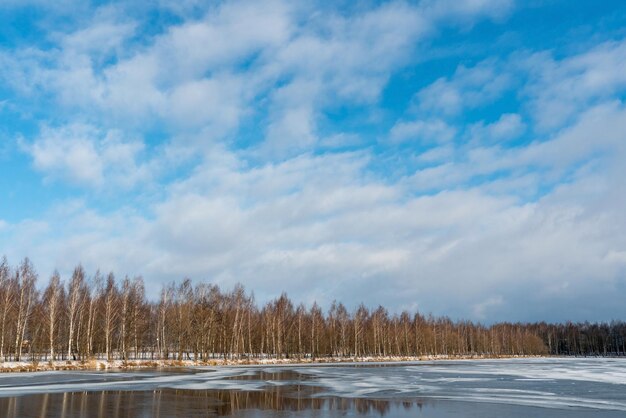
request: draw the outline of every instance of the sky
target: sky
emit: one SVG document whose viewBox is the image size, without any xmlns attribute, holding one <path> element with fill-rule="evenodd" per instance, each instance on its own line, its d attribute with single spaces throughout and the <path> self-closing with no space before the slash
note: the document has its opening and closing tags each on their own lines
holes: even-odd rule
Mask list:
<svg viewBox="0 0 626 418">
<path fill-rule="evenodd" d="M 27 255 L 36 266 L 42 287 L 56 268 L 66 278 L 79 262 L 91 273 L 114 271 L 118 277 L 143 275 L 149 297 L 156 298 L 162 285 L 185 277 L 214 283 L 228 290 L 240 282 L 263 304 L 285 291 L 294 301 L 327 306 L 336 298 L 352 310 L 359 304 L 481 321 L 606 321 L 626 318 L 626 3 L 620 0 L 501 0 L 341 1 L 248 1 L 152 0 L 148 1 L 4 0 L 0 1 L 0 252 L 14 265 Z"/>
</svg>

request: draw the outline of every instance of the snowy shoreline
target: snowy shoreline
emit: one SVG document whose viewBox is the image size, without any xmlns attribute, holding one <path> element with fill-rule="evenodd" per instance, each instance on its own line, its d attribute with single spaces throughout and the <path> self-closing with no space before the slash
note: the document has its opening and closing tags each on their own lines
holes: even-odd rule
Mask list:
<svg viewBox="0 0 626 418">
<path fill-rule="evenodd" d="M 63 360 L 33 362 L 29 361 L 14 361 L 0 362 L 0 373 L 8 373 L 83 370 L 87 371 L 110 370 L 159 369 L 223 366 L 246 366 L 297 365 L 322 365 L 345 364 L 374 363 L 388 363 L 415 362 L 445 360 L 475 360 L 498 359 L 531 358 L 565 358 L 569 357 L 541 355 L 513 355 L 509 356 L 467 355 L 434 355 L 430 356 L 408 357 L 382 357 L 336 358 L 301 359 L 213 359 L 205 361 L 185 360 L 114 360 L 110 361 L 102 360 L 73 360 L 69 361 Z"/>
</svg>

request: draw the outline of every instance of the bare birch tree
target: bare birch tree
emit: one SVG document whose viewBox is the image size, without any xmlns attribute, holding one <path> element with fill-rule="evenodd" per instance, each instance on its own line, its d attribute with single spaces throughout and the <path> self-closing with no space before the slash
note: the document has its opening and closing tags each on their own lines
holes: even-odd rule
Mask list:
<svg viewBox="0 0 626 418">
<path fill-rule="evenodd" d="M 108 274 L 104 291 L 101 296 L 102 297 L 103 313 L 103 321 L 105 341 L 105 349 L 106 359 L 110 362 L 112 353 L 112 343 L 114 336 L 115 329 L 118 316 L 117 306 L 118 298 L 118 291 L 113 273 Z"/>
<path fill-rule="evenodd" d="M 61 305 L 63 293 L 63 289 L 59 273 L 56 270 L 51 277 L 48 285 L 44 293 L 45 317 L 47 322 L 48 330 L 49 353 L 51 362 L 55 359 L 55 350 L 57 330 L 61 314 Z"/>
<path fill-rule="evenodd" d="M 36 296 L 36 290 L 35 285 L 37 277 L 33 266 L 29 259 L 25 258 L 17 271 L 18 279 L 18 303 L 17 326 L 15 344 L 16 360 L 20 361 L 23 348 L 28 323 Z"/>
<path fill-rule="evenodd" d="M 0 361 L 4 361 L 5 357 L 5 338 L 9 335 L 8 328 L 8 321 L 10 313 L 14 309 L 17 285 L 17 276 L 12 276 L 10 267 L 6 258 L 5 256 L 0 263 L 0 300 L 2 303 L 0 315 L 1 315 L 0 332 Z"/>
<path fill-rule="evenodd" d="M 74 270 L 70 281 L 68 285 L 68 349 L 67 353 L 68 359 L 72 358 L 75 333 L 79 314 L 79 309 L 81 305 L 81 298 L 83 294 L 83 290 L 85 278 L 85 273 L 83 268 L 80 264 Z"/>
</svg>

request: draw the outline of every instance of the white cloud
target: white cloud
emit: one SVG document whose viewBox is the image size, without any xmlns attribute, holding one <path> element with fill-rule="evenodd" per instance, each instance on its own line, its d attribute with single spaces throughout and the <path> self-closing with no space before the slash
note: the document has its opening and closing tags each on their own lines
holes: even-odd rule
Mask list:
<svg viewBox="0 0 626 418">
<path fill-rule="evenodd" d="M 474 318 L 536 319 L 546 315 L 583 319 L 576 313 L 599 302 L 589 295 L 589 289 L 600 289 L 599 297 L 612 303 L 626 270 L 622 254 L 626 252 L 626 224 L 622 212 L 626 194 L 622 161 L 626 151 L 616 135 L 604 138 L 601 146 L 613 151 L 604 155 L 602 168 L 572 179 L 533 203 L 520 202 L 515 186 L 527 188 L 524 176 L 504 178 L 494 194 L 493 183 L 464 190 L 439 191 L 431 195 L 418 195 L 410 179 L 387 185 L 367 173 L 369 153 L 343 153 L 318 156 L 303 155 L 278 163 L 249 167 L 237 155 L 220 148 L 208 150 L 206 161 L 188 177 L 168 187 L 165 198 L 149 205 L 150 218 L 123 210 L 105 216 L 79 205 L 69 213 L 50 214 L 45 225 L 60 225 L 56 217 L 66 218 L 64 239 L 56 239 L 55 230 L 42 229 L 31 235 L 27 248 L 37 248 L 32 258 L 83 262 L 88 268 L 141 273 L 158 283 L 187 275 L 229 286 L 241 281 L 256 292 L 260 302 L 285 290 L 296 300 L 308 300 L 313 295 L 326 305 L 335 297 L 351 304 L 362 300 L 371 305 L 407 306 L 416 302 L 422 310 Z M 603 126 L 617 133 L 624 120 L 622 108 L 614 104 L 591 110 L 571 129 L 540 144 L 531 144 L 516 155 L 544 155 L 543 159 L 531 157 L 550 168 L 578 164 L 578 151 L 565 159 L 548 149 L 579 149 L 577 142 L 596 138 L 595 127 Z M 504 151 L 475 157 L 459 174 L 471 172 L 467 167 L 511 167 L 518 163 L 513 154 Z M 449 183 L 434 188 L 453 188 L 466 180 L 449 166 L 442 165 L 431 180 L 448 179 Z M 597 310 L 594 319 L 606 319 L 607 311 Z M 552 313 L 544 311 L 546 298 L 551 300 Z M 20 234 L 20 226 L 11 226 L 12 234 Z M 384 281 L 384 290 L 370 291 Z M 26 244 L 17 240 L 16 253 Z M 576 300 L 576 309 L 571 309 L 570 300 Z"/>
<path fill-rule="evenodd" d="M 452 187 L 465 187 L 473 181 L 481 184 L 504 178 L 516 181 L 523 177 L 525 182 L 536 180 L 534 186 L 523 191 L 527 192 L 536 190 L 541 186 L 550 186 L 566 180 L 576 166 L 593 160 L 614 163 L 617 156 L 624 152 L 623 137 L 622 133 L 626 130 L 626 111 L 623 104 L 616 102 L 610 102 L 589 109 L 580 115 L 578 120 L 570 127 L 542 141 L 537 140 L 523 147 L 505 147 L 500 144 L 485 142 L 483 136 L 481 141 L 456 150 L 457 159 L 453 162 L 445 161 L 436 166 L 418 170 L 410 179 L 413 185 L 421 190 L 435 190 Z M 528 172 L 535 172 L 534 176 L 528 176 Z M 486 130 L 488 125 L 477 130 Z"/>
<path fill-rule="evenodd" d="M 514 138 L 523 133 L 525 129 L 525 125 L 519 114 L 503 114 L 498 120 L 486 126 L 486 129 L 490 137 L 497 140 L 505 140 Z"/>
<path fill-rule="evenodd" d="M 149 120 L 148 116 L 163 114 L 166 107 L 167 96 L 157 85 L 160 75 L 160 63 L 155 55 L 148 54 L 144 55 L 136 55 L 109 68 L 103 69 L 104 81 L 101 81 L 88 92 L 97 93 L 92 103 L 84 103 L 83 100 L 92 100 L 88 97 L 83 97 L 83 90 L 68 90 L 78 96 L 69 98 L 68 103 L 76 102 L 83 109 L 91 113 L 93 111 L 99 112 L 103 111 L 117 119 L 124 121 L 139 119 L 142 124 Z"/>
<path fill-rule="evenodd" d="M 390 132 L 390 138 L 392 142 L 402 142 L 410 140 L 428 143 L 438 143 L 447 142 L 454 138 L 456 133 L 456 129 L 440 119 L 433 119 L 431 120 L 421 120 L 405 122 L 399 122 L 394 125 Z"/>
<path fill-rule="evenodd" d="M 167 26 L 160 32 L 139 42 L 134 37 L 140 21 L 125 17 L 123 5 L 100 7 L 73 32 L 53 34 L 50 41 L 55 47 L 40 49 L 19 49 L 11 56 L 0 58 L 5 66 L 3 77 L 15 87 L 40 94 L 69 111 L 81 113 L 90 120 L 134 129 L 156 123 L 163 123 L 172 131 L 183 130 L 212 133 L 198 137 L 210 142 L 227 138 L 236 132 L 244 115 L 262 116 L 271 128 L 266 137 L 269 143 L 264 149 L 292 141 L 290 156 L 317 146 L 317 115 L 325 109 L 337 106 L 371 104 L 377 101 L 391 74 L 411 61 L 416 45 L 422 40 L 436 33 L 436 27 L 459 19 L 465 21 L 500 15 L 511 5 L 503 1 L 470 1 L 451 4 L 436 2 L 414 6 L 403 2 L 393 2 L 369 8 L 359 8 L 351 15 L 342 14 L 330 7 L 317 12 L 306 5 L 291 4 L 276 0 L 270 4 L 247 1 L 228 2 L 204 9 L 192 0 L 182 7 L 182 23 Z M 286 91 L 299 92 L 304 85 L 308 92 L 298 97 L 297 109 L 291 110 L 292 99 L 285 99 Z M 306 125 L 297 133 L 292 124 L 296 118 Z M 283 92 L 275 95 L 277 82 Z"/>
<path fill-rule="evenodd" d="M 90 184 L 101 184 L 103 180 L 103 166 L 91 137 L 93 133 L 84 127 L 74 127 L 67 131 L 52 131 L 46 128 L 42 134 L 42 138 L 29 147 L 28 151 L 32 155 L 35 168 L 41 171 L 54 173 L 72 182 Z"/>
<path fill-rule="evenodd" d="M 623 103 L 615 100 L 592 107 L 581 113 L 573 125 L 562 130 L 553 136 L 550 141 L 537 142 L 516 154 L 509 150 L 508 160 L 520 165 L 541 165 L 555 168 L 561 171 L 572 165 L 594 158 L 604 157 L 612 160 L 624 151 L 624 132 L 626 132 L 626 109 Z"/>
<path fill-rule="evenodd" d="M 73 56 L 83 54 L 87 54 L 93 58 L 101 58 L 123 55 L 123 47 L 131 36 L 135 34 L 137 23 L 126 19 L 120 15 L 119 11 L 111 7 L 102 7 L 96 11 L 94 16 L 90 24 L 69 34 L 57 33 L 50 36 L 53 38 L 57 38 L 63 49 L 66 56 L 65 60 L 68 61 Z M 67 62 L 65 63 L 71 65 L 71 63 Z"/>
<path fill-rule="evenodd" d="M 470 140 L 480 143 L 493 143 L 504 142 L 518 137 L 526 131 L 526 126 L 519 114 L 509 114 L 502 114 L 499 119 L 491 123 L 486 124 L 482 122 L 474 124 L 468 128 Z"/>
<path fill-rule="evenodd" d="M 626 41 L 614 41 L 601 44 L 591 49 L 557 61 L 549 53 L 538 53 L 531 56 L 524 56 L 518 57 L 514 64 L 530 73 L 531 79 L 527 87 L 527 93 L 531 99 L 531 109 L 536 120 L 538 128 L 546 130 L 557 128 L 569 121 L 580 111 L 598 99 L 605 100 L 626 89 L 626 76 L 622 70 L 626 64 Z"/>
<path fill-rule="evenodd" d="M 335 149 L 347 147 L 353 147 L 361 145 L 364 143 L 363 138 L 359 135 L 351 133 L 343 133 L 335 134 L 323 138 L 319 141 L 319 145 L 324 148 Z"/>
<path fill-rule="evenodd" d="M 266 142 L 263 147 L 263 151 L 268 154 L 279 158 L 296 154 L 305 150 L 311 149 L 317 140 L 314 130 L 314 116 L 310 108 L 302 107 L 300 108 L 292 108 L 284 111 L 280 118 L 269 125 L 268 129 Z"/>
<path fill-rule="evenodd" d="M 22 142 L 23 149 L 31 155 L 35 169 L 42 172 L 49 178 L 64 180 L 77 185 L 100 187 L 104 185 L 105 180 L 112 180 L 115 184 L 128 187 L 134 185 L 139 179 L 147 174 L 137 164 L 137 156 L 143 149 L 143 144 L 139 142 L 124 141 L 120 133 L 115 131 L 103 132 L 89 125 L 74 124 L 57 128 L 44 127 L 36 140 L 31 143 Z"/>
<path fill-rule="evenodd" d="M 237 126 L 242 110 L 242 80 L 228 76 L 223 77 L 217 76 L 210 79 L 204 79 L 197 81 L 193 81 L 180 85 L 173 89 L 168 99 L 167 110 L 163 111 L 163 116 L 171 119 L 175 124 L 185 127 L 203 127 L 218 136 Z"/>
<path fill-rule="evenodd" d="M 450 78 L 441 78 L 416 93 L 415 100 L 419 110 L 441 113 L 445 115 L 456 115 L 464 109 L 480 106 L 496 99 L 512 86 L 513 81 L 509 72 L 504 70 L 501 64 L 491 59 L 483 61 L 472 67 L 459 66 Z"/>
<path fill-rule="evenodd" d="M 453 158 L 455 151 L 454 147 L 449 145 L 445 145 L 432 148 L 419 154 L 416 161 L 423 163 L 436 163 L 441 164 L 451 160 Z"/>
</svg>

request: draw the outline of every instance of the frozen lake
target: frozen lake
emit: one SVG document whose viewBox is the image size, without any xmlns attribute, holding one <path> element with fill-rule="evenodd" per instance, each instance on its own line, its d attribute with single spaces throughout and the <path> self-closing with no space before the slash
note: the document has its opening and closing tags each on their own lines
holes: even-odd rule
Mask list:
<svg viewBox="0 0 626 418">
<path fill-rule="evenodd" d="M 216 416 L 261 417 L 279 416 L 312 417 L 356 416 L 377 417 L 524 417 L 531 416 L 554 417 L 626 417 L 626 359 L 567 358 L 563 359 L 528 359 L 441 361 L 436 362 L 336 365 L 223 367 L 215 368 L 208 367 L 167 371 L 145 370 L 133 372 L 49 372 L 0 374 L 0 416 L 9 418 L 18 417 L 209 417 Z"/>
</svg>

